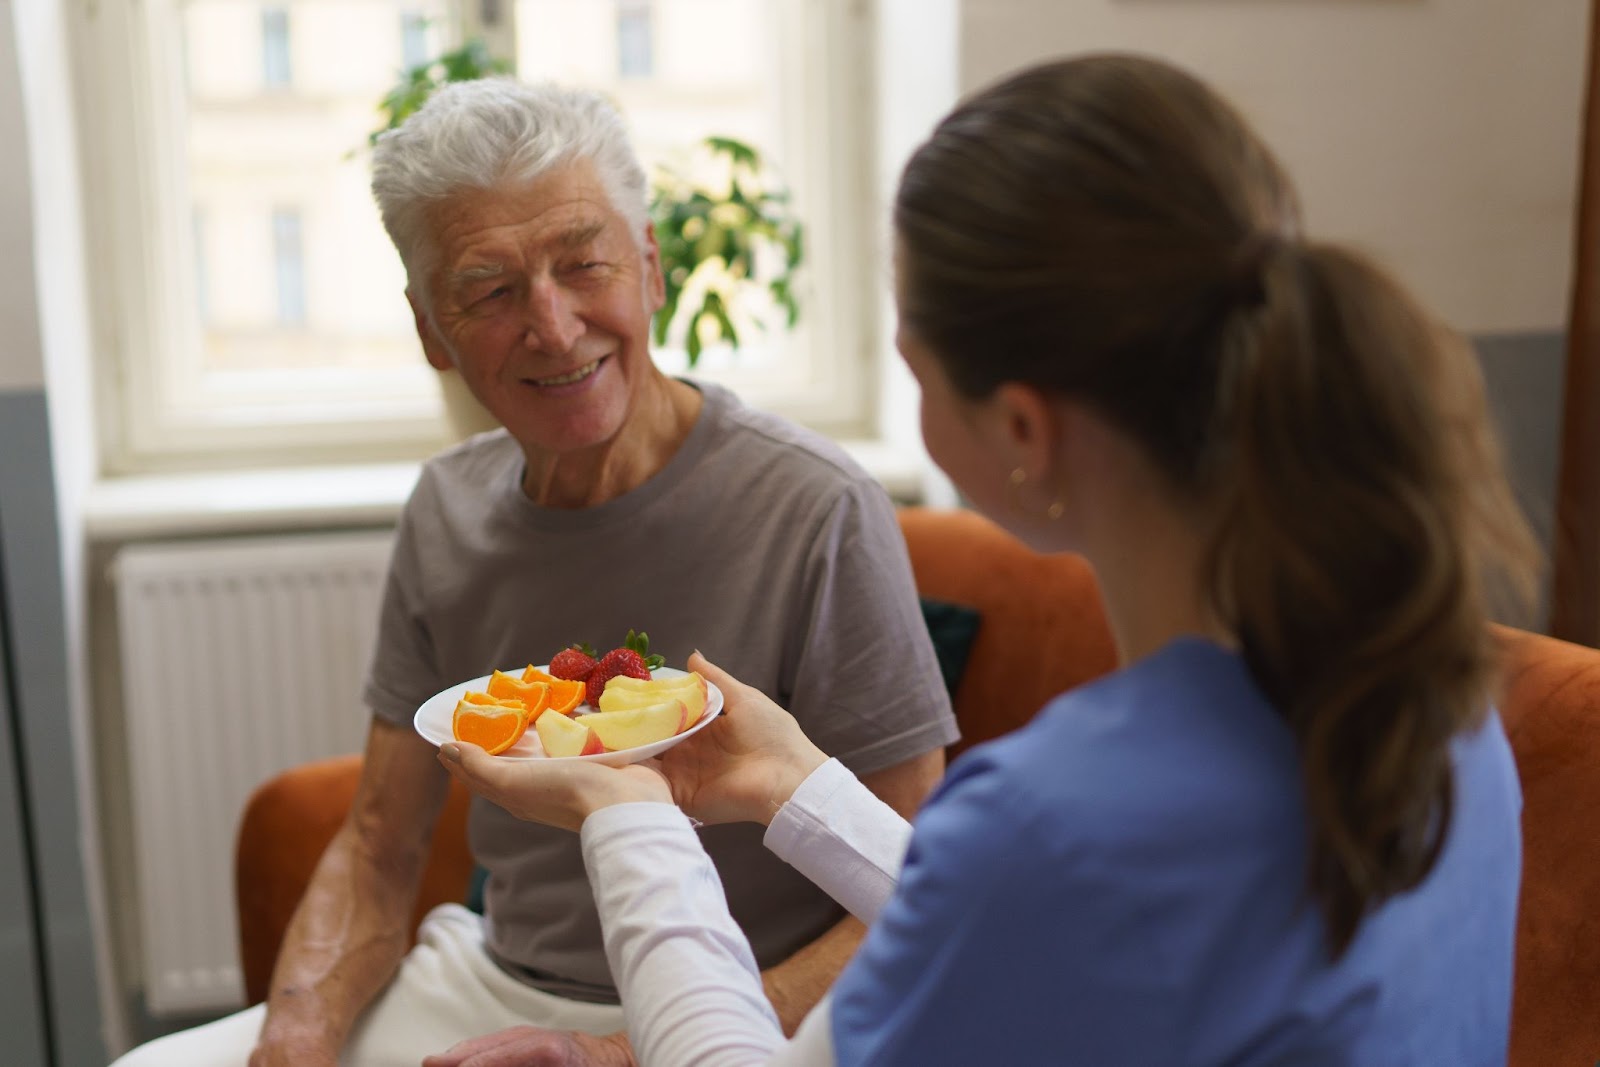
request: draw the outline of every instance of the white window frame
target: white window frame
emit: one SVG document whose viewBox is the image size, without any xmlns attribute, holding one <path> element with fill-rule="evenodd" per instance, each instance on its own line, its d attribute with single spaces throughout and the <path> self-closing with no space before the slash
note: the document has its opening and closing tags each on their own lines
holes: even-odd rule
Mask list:
<svg viewBox="0 0 1600 1067">
<path fill-rule="evenodd" d="M 84 0 L 73 8 L 75 79 L 91 263 L 92 328 L 97 362 L 96 402 L 105 474 L 422 458 L 447 440 L 438 391 L 425 388 L 426 402 L 400 403 L 384 396 L 336 421 L 307 403 L 296 410 L 300 425 L 280 419 L 253 423 L 227 408 L 179 419 L 170 398 L 181 395 L 185 373 L 199 369 L 201 338 L 184 332 L 197 296 L 192 219 L 182 147 L 182 58 L 178 19 L 183 0 L 108 3 Z M 804 304 L 794 339 L 811 355 L 788 374 L 755 374 L 734 363 L 720 378 L 754 405 L 774 410 L 841 439 L 878 438 L 883 269 L 873 137 L 875 81 L 875 0 L 777 0 L 783 41 L 780 77 L 790 79 L 784 121 L 790 157 L 804 160 L 797 176 L 809 221 Z M 482 27 L 480 0 L 462 0 L 465 32 L 485 31 L 492 48 L 512 39 L 511 0 L 495 0 L 502 24 Z M 432 376 L 419 350 L 416 375 Z"/>
</svg>

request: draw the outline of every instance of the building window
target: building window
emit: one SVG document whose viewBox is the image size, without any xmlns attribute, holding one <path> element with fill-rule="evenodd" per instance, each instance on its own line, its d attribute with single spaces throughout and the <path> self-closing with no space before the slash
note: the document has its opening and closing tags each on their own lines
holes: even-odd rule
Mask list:
<svg viewBox="0 0 1600 1067">
<path fill-rule="evenodd" d="M 282 7 L 271 7 L 262 11 L 262 59 L 263 85 L 270 89 L 281 89 L 289 86 L 292 78 L 290 52 L 288 11 Z"/>
<path fill-rule="evenodd" d="M 618 75 L 626 79 L 639 79 L 652 77 L 654 73 L 654 34 L 652 0 L 617 0 L 617 35 Z"/>
<path fill-rule="evenodd" d="M 205 210 L 197 204 L 192 212 L 192 236 L 194 251 L 194 263 L 195 305 L 197 317 L 202 326 L 206 325 L 211 318 L 207 271 L 208 267 L 207 245 L 208 233 Z"/>
<path fill-rule="evenodd" d="M 301 215 L 296 209 L 278 208 L 272 214 L 273 253 L 277 295 L 277 320 L 280 326 L 300 327 L 306 324 L 305 271 Z"/>
<path fill-rule="evenodd" d="M 432 57 L 428 31 L 428 19 L 419 11 L 407 11 L 401 15 L 401 34 L 402 68 L 408 70 L 428 62 Z"/>
</svg>

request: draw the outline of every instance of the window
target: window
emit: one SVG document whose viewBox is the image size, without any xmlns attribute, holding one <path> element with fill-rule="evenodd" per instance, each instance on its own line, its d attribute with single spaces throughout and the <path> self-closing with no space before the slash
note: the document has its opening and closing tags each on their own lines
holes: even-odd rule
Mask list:
<svg viewBox="0 0 1600 1067">
<path fill-rule="evenodd" d="M 306 324 L 306 303 L 301 222 L 301 216 L 297 210 L 279 208 L 272 213 L 273 252 L 277 294 L 277 318 L 280 326 L 300 327 Z"/>
<path fill-rule="evenodd" d="M 196 206 L 193 211 L 192 221 L 193 225 L 195 305 L 197 317 L 202 324 L 206 323 L 210 318 L 209 286 L 207 280 L 207 231 L 206 218 L 203 208 Z"/>
<path fill-rule="evenodd" d="M 262 32 L 262 57 L 263 87 L 270 89 L 286 88 L 290 83 L 291 74 L 288 12 L 284 8 L 274 7 L 263 10 L 261 18 Z"/>
<path fill-rule="evenodd" d="M 401 65 L 407 70 L 428 61 L 435 52 L 428 30 L 428 20 L 420 11 L 408 10 L 402 14 L 401 37 Z"/>
<path fill-rule="evenodd" d="M 78 110 L 95 168 L 86 173 L 85 224 L 103 239 L 104 269 L 93 278 L 97 347 L 105 360 L 102 439 L 108 472 L 424 456 L 445 436 L 438 379 L 421 354 L 404 294 L 405 277 L 371 202 L 368 136 L 379 119 L 375 107 L 404 68 L 456 45 L 485 9 L 477 0 L 147 0 L 85 7 L 78 73 L 86 91 Z M 600 89 L 619 104 L 649 168 L 678 159 L 706 134 L 731 135 L 758 146 L 782 176 L 807 222 L 807 261 L 800 327 L 752 333 L 739 353 L 708 347 L 695 374 L 726 382 L 750 400 L 839 436 L 868 436 L 873 428 L 878 297 L 885 273 L 874 265 L 877 211 L 862 103 L 870 91 L 870 4 L 850 0 L 502 0 L 495 39 L 525 79 L 550 78 Z M 686 366 L 682 351 L 657 353 L 669 372 Z"/>
<path fill-rule="evenodd" d="M 627 79 L 649 78 L 654 72 L 654 46 L 651 3 L 647 0 L 618 0 L 617 25 L 618 76 Z"/>
</svg>

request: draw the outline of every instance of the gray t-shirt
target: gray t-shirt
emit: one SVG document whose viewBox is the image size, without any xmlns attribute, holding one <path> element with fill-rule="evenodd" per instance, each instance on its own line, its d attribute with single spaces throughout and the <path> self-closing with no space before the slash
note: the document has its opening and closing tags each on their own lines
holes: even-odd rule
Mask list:
<svg viewBox="0 0 1600 1067">
<path fill-rule="evenodd" d="M 829 441 L 782 420 L 747 408 L 720 386 L 699 385 L 706 402 L 680 451 L 647 483 L 605 504 L 577 511 L 539 507 L 522 492 L 523 453 L 504 430 L 478 436 L 428 462 L 401 517 L 365 699 L 376 716 L 408 726 L 417 707 L 431 694 L 469 678 L 543 662 L 567 644 L 583 640 L 601 651 L 619 644 L 629 629 L 648 631 L 652 649 L 680 668 L 694 649 L 792 711 L 811 740 L 859 774 L 871 773 L 949 744 L 959 736 L 920 609 L 893 507 L 884 490 Z M 472 851 L 489 873 L 485 897 L 488 949 L 512 970 L 554 992 L 593 999 L 615 995 L 577 835 L 523 822 L 484 800 L 474 799 L 469 828 Z M 762 968 L 777 964 L 835 923 L 843 913 L 824 893 L 764 849 L 759 826 L 733 825 L 702 830 L 704 844 L 722 877 L 732 915 L 746 931 Z"/>
</svg>

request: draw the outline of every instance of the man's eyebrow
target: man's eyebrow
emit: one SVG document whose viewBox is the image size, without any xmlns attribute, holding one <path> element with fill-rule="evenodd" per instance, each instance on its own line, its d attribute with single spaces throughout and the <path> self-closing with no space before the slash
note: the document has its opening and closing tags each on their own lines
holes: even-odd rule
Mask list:
<svg viewBox="0 0 1600 1067">
<path fill-rule="evenodd" d="M 564 248 L 571 249 L 588 244 L 604 232 L 607 224 L 603 221 L 597 221 L 581 226 L 576 226 L 564 232 L 558 236 L 558 241 Z"/>
<path fill-rule="evenodd" d="M 449 273 L 447 280 L 450 285 L 466 284 L 502 276 L 507 271 L 503 264 L 490 264 L 465 268 Z"/>
</svg>

